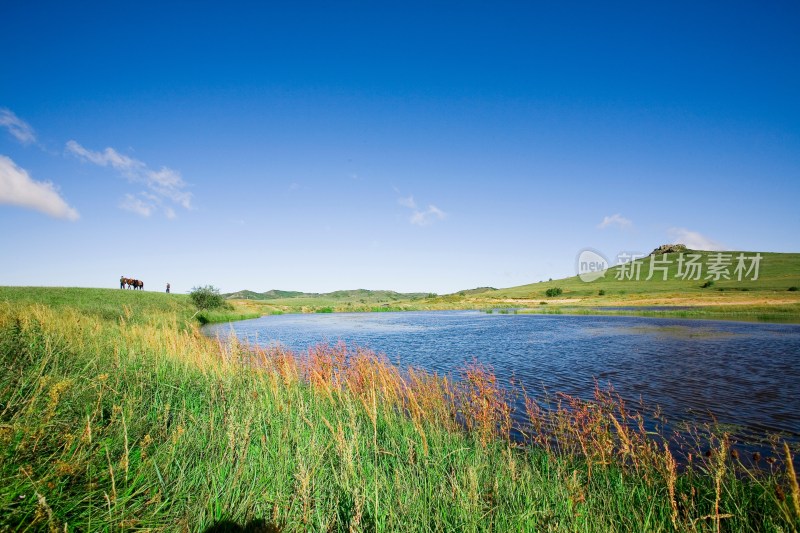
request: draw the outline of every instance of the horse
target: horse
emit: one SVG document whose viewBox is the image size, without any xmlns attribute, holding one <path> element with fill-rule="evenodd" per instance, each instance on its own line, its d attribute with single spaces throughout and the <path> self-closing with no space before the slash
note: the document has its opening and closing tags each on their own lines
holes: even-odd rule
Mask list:
<svg viewBox="0 0 800 533">
<path fill-rule="evenodd" d="M 120 282 L 120 288 L 126 288 L 136 290 L 136 289 L 143 290 L 144 285 L 142 281 L 136 279 L 130 278 L 121 277 Z"/>
</svg>

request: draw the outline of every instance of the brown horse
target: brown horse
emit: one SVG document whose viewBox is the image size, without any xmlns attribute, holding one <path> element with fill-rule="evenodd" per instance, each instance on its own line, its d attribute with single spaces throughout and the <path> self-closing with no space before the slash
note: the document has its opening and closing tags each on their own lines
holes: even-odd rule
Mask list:
<svg viewBox="0 0 800 533">
<path fill-rule="evenodd" d="M 121 277 L 120 282 L 120 288 L 126 288 L 136 290 L 136 289 L 143 290 L 144 285 L 142 281 L 136 279 L 130 278 Z"/>
</svg>

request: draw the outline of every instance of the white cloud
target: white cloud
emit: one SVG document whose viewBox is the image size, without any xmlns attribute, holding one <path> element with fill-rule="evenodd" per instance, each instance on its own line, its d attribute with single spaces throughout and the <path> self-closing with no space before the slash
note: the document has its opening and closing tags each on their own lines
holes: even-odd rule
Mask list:
<svg viewBox="0 0 800 533">
<path fill-rule="evenodd" d="M 11 111 L 5 108 L 0 108 L 0 126 L 5 127 L 20 143 L 27 145 L 36 142 L 36 137 L 33 128 L 26 122 L 18 117 Z"/>
<path fill-rule="evenodd" d="M 16 205 L 37 210 L 50 216 L 74 221 L 79 218 L 78 212 L 67 204 L 57 191 L 55 186 L 50 182 L 41 182 L 33 180 L 25 170 L 17 166 L 10 158 L 0 155 L 0 203 Z"/>
<path fill-rule="evenodd" d="M 428 225 L 437 220 L 442 220 L 446 218 L 447 214 L 434 205 L 429 205 L 425 211 L 415 210 L 410 218 L 410 222 L 416 225 L 423 226 Z"/>
<path fill-rule="evenodd" d="M 615 226 L 621 229 L 626 229 L 632 227 L 632 221 L 624 217 L 621 214 L 617 213 L 610 216 L 605 216 L 602 222 L 598 226 L 599 229 L 604 229 L 613 226 Z"/>
<path fill-rule="evenodd" d="M 101 152 L 86 149 L 74 140 L 66 142 L 66 149 L 81 159 L 99 166 L 113 168 L 131 182 L 144 184 L 150 192 L 140 193 L 141 199 L 126 194 L 126 199 L 119 205 L 122 208 L 148 217 L 166 199 L 186 209 L 192 209 L 192 194 L 186 190 L 187 185 L 178 171 L 165 167 L 158 170 L 151 169 L 143 162 L 124 155 L 109 147 Z M 163 211 L 168 218 L 173 218 L 177 216 L 173 208 L 167 207 Z M 142 205 L 147 205 L 149 210 L 142 208 Z M 137 201 L 132 204 L 131 198 Z"/>
<path fill-rule="evenodd" d="M 120 154 L 112 148 L 108 147 L 102 152 L 97 152 L 88 150 L 75 141 L 71 140 L 66 143 L 67 150 L 87 161 L 99 166 L 110 166 L 118 170 L 128 173 L 133 173 L 146 169 L 146 165 L 141 162 L 127 156 Z"/>
<path fill-rule="evenodd" d="M 419 226 L 426 226 L 436 221 L 445 219 L 448 215 L 436 206 L 430 203 L 426 209 L 420 209 L 412 194 L 407 197 L 400 196 L 397 200 L 398 204 L 406 208 L 410 209 L 412 213 L 409 219 L 410 223 Z M 400 195 L 400 192 L 395 186 L 393 190 Z"/>
<path fill-rule="evenodd" d="M 191 202 L 192 196 L 190 192 L 183 190 L 186 185 L 179 172 L 163 166 L 160 171 L 152 171 L 148 170 L 146 173 L 148 187 L 152 190 L 161 195 L 172 200 L 186 209 L 192 209 Z"/>
<path fill-rule="evenodd" d="M 416 209 L 417 205 L 412 195 L 408 197 L 402 197 L 398 198 L 398 204 L 405 207 L 412 209 Z"/>
<path fill-rule="evenodd" d="M 120 208 L 134 213 L 144 217 L 149 217 L 155 210 L 157 206 L 151 202 L 145 201 L 131 194 L 126 194 L 124 200 L 119 205 Z"/>
<path fill-rule="evenodd" d="M 675 227 L 668 230 L 668 234 L 673 243 L 686 245 L 689 249 L 713 251 L 720 251 L 729 250 L 726 246 L 703 235 L 697 232 L 689 230 L 685 228 L 679 228 Z"/>
<path fill-rule="evenodd" d="M 155 194 L 143 191 L 138 193 L 138 195 L 126 194 L 124 200 L 117 206 L 120 208 L 147 218 L 159 210 L 163 213 L 165 217 L 171 220 L 177 218 L 177 214 L 172 207 L 164 205 L 163 198 Z"/>
</svg>

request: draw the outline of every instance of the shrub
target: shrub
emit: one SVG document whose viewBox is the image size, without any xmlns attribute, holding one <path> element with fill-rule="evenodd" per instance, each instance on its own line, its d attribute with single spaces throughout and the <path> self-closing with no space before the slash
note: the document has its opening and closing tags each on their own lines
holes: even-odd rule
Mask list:
<svg viewBox="0 0 800 533">
<path fill-rule="evenodd" d="M 793 292 L 798 291 L 798 287 L 796 286 L 792 286 L 788 288 L 788 292 L 789 291 Z"/>
<path fill-rule="evenodd" d="M 606 293 L 604 289 L 600 289 L 598 292 L 599 297 L 600 296 L 604 296 Z"/>
<path fill-rule="evenodd" d="M 708 288 L 714 285 L 714 281 L 709 280 L 709 281 L 704 282 L 701 286 L 701 288 Z"/>
<path fill-rule="evenodd" d="M 561 288 L 556 287 L 554 288 L 550 288 L 545 291 L 546 296 L 549 297 L 554 297 L 562 294 L 562 292 L 563 292 Z"/>
<path fill-rule="evenodd" d="M 224 297 L 220 294 L 218 289 L 211 285 L 208 285 L 203 287 L 193 287 L 190 293 L 190 299 L 199 310 L 206 310 L 217 309 L 225 306 L 225 302 Z"/>
</svg>

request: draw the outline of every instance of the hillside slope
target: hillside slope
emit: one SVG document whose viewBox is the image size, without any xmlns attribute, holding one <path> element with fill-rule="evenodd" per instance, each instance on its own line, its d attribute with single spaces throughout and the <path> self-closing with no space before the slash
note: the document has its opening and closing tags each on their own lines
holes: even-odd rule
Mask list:
<svg viewBox="0 0 800 533">
<path fill-rule="evenodd" d="M 737 292 L 741 293 L 752 292 L 761 293 L 786 292 L 792 287 L 800 287 L 800 253 L 732 252 L 713 252 L 688 250 L 684 255 L 683 265 L 679 264 L 679 254 L 666 254 L 662 256 L 649 256 L 624 266 L 615 266 L 607 270 L 604 276 L 594 281 L 586 282 L 575 276 L 568 278 L 501 289 L 492 293 L 493 298 L 533 299 L 545 297 L 548 288 L 562 288 L 564 297 L 587 297 L 596 295 L 602 290 L 609 296 L 631 296 L 708 295 L 712 293 Z M 700 256 L 694 263 L 700 265 L 699 272 L 688 267 L 689 254 Z M 737 269 L 740 253 L 744 259 L 744 269 L 739 280 Z M 757 280 L 755 269 L 747 272 L 757 254 Z M 720 276 L 708 268 L 716 264 L 720 266 Z M 679 275 L 679 269 L 682 265 L 684 275 Z M 721 264 L 719 260 L 728 261 L 728 265 Z"/>
<path fill-rule="evenodd" d="M 268 313 L 287 312 L 325 312 L 427 310 L 446 309 L 534 308 L 553 312 L 567 307 L 606 308 L 625 306 L 689 306 L 706 310 L 716 315 L 730 313 L 739 305 L 736 315 L 757 313 L 767 319 L 777 311 L 781 317 L 800 317 L 800 253 L 742 252 L 714 252 L 686 250 L 682 255 L 675 253 L 646 257 L 622 266 L 615 266 L 605 271 L 605 275 L 591 282 L 584 281 L 578 276 L 500 289 L 488 287 L 460 291 L 446 295 L 416 293 L 406 294 L 389 291 L 350 290 L 321 294 L 272 291 L 261 293 L 242 291 L 227 296 L 254 312 Z M 558 295 L 548 297 L 548 289 L 561 289 Z M 725 306 L 725 310 L 711 308 Z"/>
</svg>

